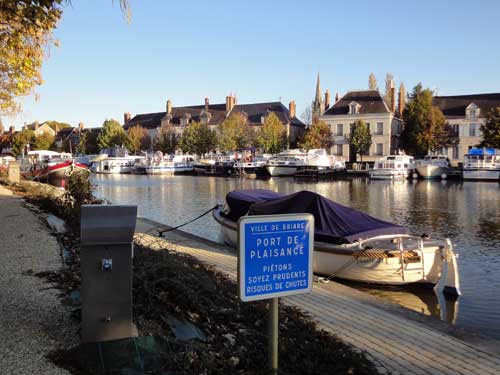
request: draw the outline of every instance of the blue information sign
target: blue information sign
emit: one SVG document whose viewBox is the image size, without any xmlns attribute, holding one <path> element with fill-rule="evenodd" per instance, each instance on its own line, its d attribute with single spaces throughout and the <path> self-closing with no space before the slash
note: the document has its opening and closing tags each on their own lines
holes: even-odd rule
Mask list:
<svg viewBox="0 0 500 375">
<path fill-rule="evenodd" d="M 310 292 L 312 288 L 312 269 L 314 242 L 314 217 L 309 214 L 287 214 L 283 215 L 247 216 L 241 218 L 239 222 L 239 296 L 242 301 L 249 301 L 265 299 Z"/>
</svg>

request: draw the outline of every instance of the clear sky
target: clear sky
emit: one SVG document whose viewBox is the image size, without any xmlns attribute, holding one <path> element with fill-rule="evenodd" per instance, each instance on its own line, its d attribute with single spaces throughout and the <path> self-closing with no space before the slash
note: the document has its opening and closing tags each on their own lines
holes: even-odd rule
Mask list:
<svg viewBox="0 0 500 375">
<path fill-rule="evenodd" d="M 4 125 L 15 125 L 18 129 L 25 122 L 56 120 L 76 124 L 82 120 L 87 127 L 100 126 L 105 118 L 115 118 L 122 122 L 124 111 L 132 114 L 165 111 L 165 102 L 170 97 L 174 106 L 202 104 L 206 96 L 213 103 L 223 103 L 230 92 L 236 93 L 239 103 L 282 101 L 286 106 L 290 100 L 296 99 L 298 115 L 311 103 L 315 92 L 316 75 L 320 71 L 322 92 L 329 89 L 332 94 L 367 88 L 369 72 L 374 72 L 382 90 L 386 72 L 392 72 L 398 85 L 402 80 L 408 90 L 419 82 L 443 95 L 500 92 L 500 0 L 421 0 L 417 1 L 361 0 L 356 1 L 274 0 L 231 1 L 203 0 L 180 1 L 166 0 L 131 0 L 132 20 L 128 25 L 123 19 L 117 0 L 73 0 L 71 6 L 67 7 L 55 35 L 61 46 L 52 49 L 43 71 L 45 84 L 38 88 L 39 100 L 25 99 L 23 112 L 15 118 L 3 118 Z"/>
</svg>

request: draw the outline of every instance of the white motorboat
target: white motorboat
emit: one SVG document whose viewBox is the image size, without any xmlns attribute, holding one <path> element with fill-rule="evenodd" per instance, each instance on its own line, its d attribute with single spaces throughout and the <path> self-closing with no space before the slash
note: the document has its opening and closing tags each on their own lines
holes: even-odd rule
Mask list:
<svg viewBox="0 0 500 375">
<path fill-rule="evenodd" d="M 157 151 L 152 159 L 151 157 L 144 166 L 144 173 L 151 175 L 174 175 L 187 174 L 192 173 L 194 169 L 193 167 L 194 157 L 191 155 L 176 155 L 172 158 L 167 157 L 165 158 L 161 152 Z"/>
<path fill-rule="evenodd" d="M 463 180 L 477 180 L 500 181 L 500 150 L 497 150 L 489 148 L 477 149 L 479 148 L 473 148 L 465 156 L 463 167 Z"/>
<path fill-rule="evenodd" d="M 270 157 L 262 156 L 251 156 L 251 155 L 242 158 L 234 162 L 234 166 L 235 170 L 241 174 L 242 173 L 248 175 L 255 175 L 259 176 L 265 174 L 265 167 Z"/>
<path fill-rule="evenodd" d="M 451 173 L 452 169 L 449 161 L 447 156 L 443 155 L 427 155 L 421 160 L 416 160 L 416 170 L 419 175 L 423 178 L 439 178 L 446 179 Z"/>
<path fill-rule="evenodd" d="M 397 155 L 388 155 L 376 161 L 372 170 L 369 170 L 369 177 L 372 179 L 405 179 L 413 177 L 415 170 L 414 157 L 403 154 L 399 154 Z"/>
<path fill-rule="evenodd" d="M 91 168 L 95 173 L 108 174 L 126 174 L 133 173 L 135 165 L 145 159 L 145 156 L 133 155 L 129 155 L 127 149 L 122 147 L 111 148 L 103 149 L 99 155 L 92 161 Z"/>
<path fill-rule="evenodd" d="M 298 167 L 305 166 L 305 162 L 307 157 L 307 153 L 303 150 L 299 149 L 291 149 L 293 150 L 288 150 L 280 154 L 276 157 L 269 159 L 265 167 L 266 170 L 270 176 L 294 176 L 297 171 Z"/>
<path fill-rule="evenodd" d="M 213 218 L 220 224 L 224 240 L 229 246 L 236 247 L 238 240 L 238 220 L 241 216 L 296 213 L 311 213 L 315 219 L 314 272 L 320 275 L 370 283 L 397 285 L 416 283 L 437 285 L 446 273 L 446 284 L 445 291 L 459 296 L 459 278 L 456 258 L 450 240 L 433 239 L 425 235 L 421 236 L 411 235 L 408 228 L 380 220 L 356 210 L 340 205 L 313 192 L 303 191 L 286 196 L 267 190 L 241 190 L 228 193 L 225 205 L 214 209 Z M 447 272 L 443 272 L 446 265 Z"/>
</svg>

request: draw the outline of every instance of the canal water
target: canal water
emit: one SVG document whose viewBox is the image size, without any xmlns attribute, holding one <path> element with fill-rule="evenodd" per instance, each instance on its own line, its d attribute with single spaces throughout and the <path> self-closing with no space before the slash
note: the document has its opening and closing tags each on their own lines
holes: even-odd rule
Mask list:
<svg viewBox="0 0 500 375">
<path fill-rule="evenodd" d="M 173 226 L 186 222 L 224 200 L 226 193 L 235 189 L 264 188 L 287 194 L 306 189 L 316 192 L 341 204 L 349 206 L 385 220 L 410 227 L 415 235 L 426 233 L 434 237 L 450 237 L 459 256 L 459 265 L 462 295 L 456 303 L 444 303 L 443 299 L 435 296 L 432 290 L 422 288 L 374 287 L 361 284 L 348 284 L 356 288 L 381 297 L 427 315 L 433 315 L 456 325 L 471 328 L 484 334 L 500 339 L 500 189 L 499 183 L 483 182 L 429 181 L 403 181 L 399 182 L 373 181 L 364 178 L 319 182 L 300 182 L 290 178 L 252 179 L 182 176 L 106 175 L 96 175 L 93 180 L 96 185 L 96 195 L 117 204 L 138 204 L 138 215 Z M 219 227 L 208 214 L 201 219 L 184 227 L 185 231 L 220 242 Z"/>
</svg>

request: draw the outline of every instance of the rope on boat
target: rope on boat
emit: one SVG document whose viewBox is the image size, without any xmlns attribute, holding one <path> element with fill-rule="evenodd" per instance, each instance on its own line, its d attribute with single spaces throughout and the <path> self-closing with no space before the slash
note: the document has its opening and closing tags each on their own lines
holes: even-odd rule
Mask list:
<svg viewBox="0 0 500 375">
<path fill-rule="evenodd" d="M 210 213 L 212 211 L 218 207 L 218 205 L 215 205 L 215 206 L 206 211 L 200 215 L 189 221 L 177 226 L 161 230 L 158 229 L 161 227 L 156 227 L 151 229 L 150 231 L 154 230 L 158 230 L 158 237 L 163 237 L 163 234 L 167 232 L 175 230 L 191 223 Z"/>
</svg>

